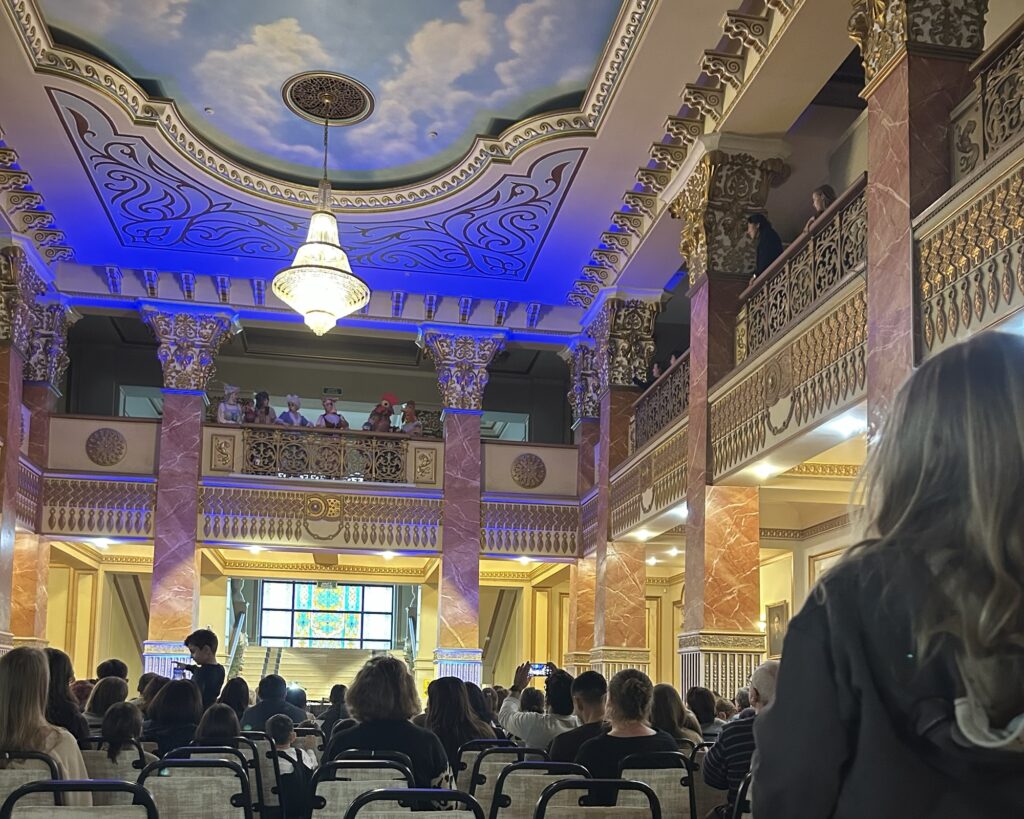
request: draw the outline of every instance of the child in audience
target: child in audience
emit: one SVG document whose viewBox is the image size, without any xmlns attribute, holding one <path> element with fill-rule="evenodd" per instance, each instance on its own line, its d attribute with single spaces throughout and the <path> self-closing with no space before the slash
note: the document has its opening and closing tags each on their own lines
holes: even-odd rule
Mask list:
<svg viewBox="0 0 1024 819">
<path fill-rule="evenodd" d="M 80 701 L 74 690 L 74 686 L 79 684 L 74 681 L 74 671 L 70 658 L 64 652 L 54 648 L 46 648 L 44 652 L 48 665 L 48 689 L 45 710 L 46 720 L 52 725 L 63 728 L 72 734 L 76 740 L 86 739 L 89 734 L 89 726 L 81 712 L 84 701 Z M 91 684 L 86 683 L 87 688 L 85 697 L 86 701 L 92 688 Z"/>
<path fill-rule="evenodd" d="M 192 672 L 192 680 L 200 690 L 203 711 L 215 703 L 225 681 L 225 671 L 223 666 L 217 662 L 216 654 L 218 646 L 218 637 L 208 629 L 200 629 L 187 636 L 184 643 L 196 665 L 190 666 L 183 664 L 178 665 Z"/>
<path fill-rule="evenodd" d="M 100 734 L 107 745 L 107 757 L 112 762 L 116 762 L 121 751 L 127 749 L 133 749 L 133 740 L 141 739 L 143 722 L 142 714 L 138 707 L 128 702 L 120 702 L 112 705 L 106 710 L 100 729 Z"/>
<path fill-rule="evenodd" d="M 318 765 L 313 751 L 301 748 L 293 747 L 296 737 L 294 722 L 287 714 L 277 714 L 268 719 L 265 726 L 267 735 L 272 739 L 276 746 L 281 782 L 282 801 L 285 807 L 285 819 L 302 819 L 309 815 L 312 771 Z"/>
<path fill-rule="evenodd" d="M 278 714 L 267 720 L 266 731 L 269 737 L 274 741 L 277 751 L 288 759 L 280 759 L 280 769 L 282 776 L 292 772 L 292 767 L 287 760 L 300 761 L 307 768 L 311 769 L 317 767 L 317 761 L 314 753 L 307 749 L 291 747 L 296 740 L 295 725 L 291 718 L 284 714 Z"/>
<path fill-rule="evenodd" d="M 85 715 L 90 731 L 98 730 L 102 724 L 106 711 L 114 704 L 125 702 L 128 692 L 127 682 L 122 677 L 110 676 L 99 680 L 92 690 L 85 708 Z"/>
<path fill-rule="evenodd" d="M 526 688 L 522 693 L 520 699 L 520 711 L 539 714 L 543 714 L 544 710 L 544 695 L 539 689 L 533 688 Z"/>
</svg>

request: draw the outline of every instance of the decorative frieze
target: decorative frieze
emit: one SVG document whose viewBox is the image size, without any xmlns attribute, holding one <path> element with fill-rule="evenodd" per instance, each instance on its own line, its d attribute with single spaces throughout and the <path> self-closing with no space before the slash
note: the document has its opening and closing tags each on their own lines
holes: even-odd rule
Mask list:
<svg viewBox="0 0 1024 819">
<path fill-rule="evenodd" d="M 515 484 L 524 489 L 533 489 L 542 485 L 547 477 L 547 466 L 541 457 L 534 453 L 522 453 L 513 460 L 510 469 L 511 478 Z"/>
<path fill-rule="evenodd" d="M 24 461 L 20 459 L 18 473 L 18 486 L 16 498 L 16 515 L 18 526 L 35 533 L 38 528 L 38 517 L 42 492 L 43 481 L 40 472 Z"/>
<path fill-rule="evenodd" d="M 486 553 L 573 557 L 578 555 L 579 541 L 580 507 L 573 505 L 510 503 L 486 501 L 481 504 L 481 521 L 482 531 L 481 550 Z"/>
<path fill-rule="evenodd" d="M 598 498 L 596 492 L 581 502 L 580 509 L 581 557 L 587 557 L 596 551 L 600 537 L 598 522 Z"/>
<path fill-rule="evenodd" d="M 17 151 L 5 144 L 0 133 L 0 207 L 7 216 L 14 229 L 29 239 L 47 262 L 66 261 L 74 260 L 74 251 L 68 244 L 64 232 L 55 228 L 55 218 L 52 212 L 46 210 L 43 196 L 35 190 L 31 175 L 19 166 Z"/>
<path fill-rule="evenodd" d="M 751 632 L 728 632 L 700 631 L 680 634 L 677 639 L 682 670 L 681 677 L 683 691 L 693 686 L 703 686 L 719 692 L 735 691 L 747 685 L 754 669 L 761 663 L 765 650 L 765 638 L 763 634 Z"/>
<path fill-rule="evenodd" d="M 741 44 L 743 48 L 748 48 L 760 56 L 766 49 L 770 31 L 770 19 L 766 16 L 749 14 L 729 9 L 726 13 L 726 20 L 723 30 L 725 36 Z"/>
<path fill-rule="evenodd" d="M 9 343 L 26 356 L 37 329 L 38 314 L 36 308 L 37 301 L 46 291 L 46 287 L 29 262 L 23 250 L 15 245 L 0 248 L 0 343 Z"/>
<path fill-rule="evenodd" d="M 85 444 L 85 449 L 87 456 L 92 463 L 105 467 L 111 467 L 121 462 L 127 453 L 127 442 L 124 435 L 118 430 L 110 427 L 102 427 L 93 431 L 88 437 Z"/>
<path fill-rule="evenodd" d="M 709 119 L 714 123 L 718 122 L 722 114 L 724 103 L 724 91 L 720 85 L 701 85 L 694 83 L 687 83 L 681 96 L 682 102 L 701 117 Z"/>
<path fill-rule="evenodd" d="M 151 537 L 153 533 L 153 515 L 156 497 L 156 482 L 47 478 L 43 485 L 42 533 L 93 536 Z"/>
<path fill-rule="evenodd" d="M 428 351 L 435 363 L 443 405 L 449 409 L 478 410 L 482 409 L 482 398 L 489 376 L 487 368 L 494 357 L 504 346 L 504 336 L 476 334 L 454 330 L 448 331 L 429 328 L 421 333 L 421 343 Z"/>
<path fill-rule="evenodd" d="M 242 470 L 244 474 L 389 483 L 405 482 L 407 478 L 406 463 L 409 437 L 396 434 L 377 434 L 336 430 L 291 430 L 279 427 L 245 426 L 242 431 Z"/>
<path fill-rule="evenodd" d="M 707 75 L 730 87 L 735 91 L 739 91 L 744 79 L 745 56 L 741 54 L 711 50 L 705 50 L 700 65 L 701 70 Z"/>
<path fill-rule="evenodd" d="M 654 322 L 661 309 L 661 303 L 637 299 L 608 298 L 604 303 L 587 329 L 587 333 L 595 342 L 595 363 L 599 381 L 599 393 L 603 393 L 612 387 L 620 386 L 633 387 L 636 380 L 646 380 L 654 354 Z"/>
<path fill-rule="evenodd" d="M 644 522 L 685 501 L 687 486 L 687 428 L 682 427 L 652 450 L 645 453 L 625 470 L 612 477 L 610 493 L 611 534 L 615 539 Z"/>
<path fill-rule="evenodd" d="M 142 318 L 151 329 L 159 342 L 158 355 L 163 371 L 165 389 L 204 391 L 215 370 L 214 358 L 222 344 L 231 335 L 233 316 L 225 313 L 172 312 L 147 306 L 142 308 Z"/>
</svg>

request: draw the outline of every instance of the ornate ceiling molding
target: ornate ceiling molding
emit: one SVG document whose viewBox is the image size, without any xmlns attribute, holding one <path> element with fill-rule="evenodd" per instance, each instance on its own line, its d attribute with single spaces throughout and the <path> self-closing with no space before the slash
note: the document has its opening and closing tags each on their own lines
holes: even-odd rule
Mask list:
<svg viewBox="0 0 1024 819">
<path fill-rule="evenodd" d="M 6 143 L 0 129 L 0 207 L 14 230 L 31 241 L 46 262 L 69 261 L 74 260 L 74 249 L 67 245 L 64 232 L 56 228 L 54 214 L 46 209 L 43 196 L 34 189 L 31 175 L 20 166 L 17 152 Z"/>
<path fill-rule="evenodd" d="M 786 471 L 785 476 L 808 477 L 841 478 L 857 478 L 862 467 L 856 464 L 805 462 Z"/>
<path fill-rule="evenodd" d="M 849 514 L 844 514 L 803 529 L 769 528 L 760 528 L 760 540 L 791 540 L 804 541 L 820 535 L 845 528 L 850 525 L 851 521 Z"/>
<path fill-rule="evenodd" d="M 469 184 L 494 162 L 509 163 L 526 148 L 557 137 L 595 135 L 651 17 L 657 0 L 626 0 L 579 111 L 547 113 L 520 121 L 495 138 L 479 136 L 467 154 L 454 166 L 428 180 L 410 185 L 369 192 L 334 191 L 332 202 L 334 209 L 345 212 L 382 212 L 430 203 L 451 195 Z M 36 0 L 1 0 L 36 71 L 69 78 L 96 91 L 116 103 L 131 116 L 135 123 L 153 126 L 186 159 L 207 174 L 243 191 L 279 203 L 313 207 L 317 201 L 317 187 L 294 184 L 253 170 L 228 157 L 193 131 L 173 101 L 151 98 L 135 80 L 102 60 L 55 44 Z"/>
<path fill-rule="evenodd" d="M 443 406 L 447 409 L 480 411 L 482 407 L 482 397 L 489 377 L 488 366 L 496 355 L 504 348 L 505 336 L 498 332 L 491 334 L 472 333 L 455 329 L 447 330 L 443 328 L 424 328 L 421 337 L 421 344 L 429 353 L 435 364 Z"/>
</svg>

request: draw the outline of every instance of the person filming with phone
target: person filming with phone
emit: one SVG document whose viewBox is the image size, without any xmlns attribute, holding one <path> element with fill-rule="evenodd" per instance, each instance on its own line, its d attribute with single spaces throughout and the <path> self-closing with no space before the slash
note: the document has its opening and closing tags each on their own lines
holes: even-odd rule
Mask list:
<svg viewBox="0 0 1024 819">
<path fill-rule="evenodd" d="M 498 722 L 507 732 L 523 741 L 526 747 L 546 749 L 555 737 L 579 726 L 578 718 L 573 715 L 574 707 L 571 690 L 574 678 L 564 670 L 560 670 L 552 663 L 544 664 L 525 662 L 516 669 L 514 680 L 498 714 Z M 545 676 L 545 713 L 525 712 L 521 710 L 520 696 L 533 676 Z"/>
<path fill-rule="evenodd" d="M 200 690 L 203 712 L 215 703 L 225 680 L 225 668 L 217 662 L 216 654 L 218 646 L 218 639 L 214 633 L 207 629 L 201 629 L 192 633 L 185 639 L 184 643 L 196 665 L 176 662 L 175 666 L 182 671 L 191 672 L 192 680 Z M 182 678 L 176 673 L 175 678 Z"/>
</svg>

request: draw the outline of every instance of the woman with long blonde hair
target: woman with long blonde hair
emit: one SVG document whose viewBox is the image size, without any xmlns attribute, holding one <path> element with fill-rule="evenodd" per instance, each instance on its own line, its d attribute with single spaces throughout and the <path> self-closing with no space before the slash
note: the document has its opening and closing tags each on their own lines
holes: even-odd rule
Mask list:
<svg viewBox="0 0 1024 819">
<path fill-rule="evenodd" d="M 1024 338 L 988 332 L 929 359 L 902 388 L 863 472 L 865 537 L 820 581 L 787 632 L 775 702 L 758 717 L 755 729 L 758 754 L 753 787 L 755 813 L 760 819 L 827 817 L 975 817 L 1024 816 Z"/>
<path fill-rule="evenodd" d="M 62 777 L 66 779 L 89 779 L 76 739 L 67 730 L 47 723 L 45 715 L 49 677 L 48 660 L 42 650 L 19 646 L 0 658 L 0 749 L 46 753 L 56 761 Z M 65 804 L 92 806 L 91 796 L 87 793 L 69 793 L 64 795 Z"/>
</svg>

